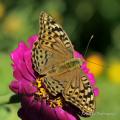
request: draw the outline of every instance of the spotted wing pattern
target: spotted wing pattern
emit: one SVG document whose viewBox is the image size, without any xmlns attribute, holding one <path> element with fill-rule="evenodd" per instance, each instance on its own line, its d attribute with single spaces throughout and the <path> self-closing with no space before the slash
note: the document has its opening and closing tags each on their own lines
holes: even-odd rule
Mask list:
<svg viewBox="0 0 120 120">
<path fill-rule="evenodd" d="M 69 102 L 74 105 L 78 108 L 85 114 L 90 114 L 94 112 L 95 108 L 95 99 L 92 88 L 87 77 L 84 73 L 80 68 L 80 66 L 77 67 L 71 70 L 65 71 L 67 72 L 58 73 L 56 72 L 59 67 L 60 64 L 71 59 L 73 59 L 73 47 L 67 35 L 60 25 L 57 24 L 53 18 L 43 11 L 40 15 L 40 30 L 39 34 L 38 39 L 34 44 L 32 51 L 32 58 L 33 64 L 35 71 L 39 73 L 41 75 L 45 75 L 44 78 L 44 82 L 46 87 L 50 93 L 55 97 L 58 93 L 62 93 L 63 97 L 64 97 L 65 101 Z"/>
<path fill-rule="evenodd" d="M 70 102 L 71 103 L 77 107 L 81 110 L 83 115 L 85 115 L 90 116 L 93 112 L 94 114 L 95 108 L 95 98 L 93 92 L 93 90 L 91 86 L 88 78 L 80 68 L 78 67 L 79 68 L 75 68 L 72 72 L 72 73 L 70 77 L 73 76 L 72 78 L 74 78 L 74 81 L 73 79 L 69 82 L 70 83 L 66 85 L 64 90 L 63 95 L 66 101 Z"/>
<path fill-rule="evenodd" d="M 49 89 L 48 89 L 50 93 L 52 93 L 55 97 L 58 93 L 62 93 L 63 97 L 64 97 L 65 101 L 69 102 L 81 110 L 83 115 L 85 115 L 90 116 L 93 112 L 94 114 L 95 108 L 95 98 L 93 92 L 93 90 L 91 86 L 87 76 L 84 73 L 79 67 L 76 68 L 71 71 L 68 71 L 64 73 L 64 72 L 59 74 L 55 74 L 52 76 L 47 76 L 45 83 Z"/>
<path fill-rule="evenodd" d="M 34 69 L 40 74 L 45 74 L 50 70 L 54 68 L 54 67 L 60 63 L 65 62 L 65 61 L 70 59 L 73 58 L 73 47 L 70 40 L 69 39 L 67 35 L 60 26 L 61 25 L 56 24 L 55 20 L 50 16 L 47 13 L 43 12 L 40 15 L 40 30 L 38 39 L 34 44 L 32 51 L 32 58 Z"/>
<path fill-rule="evenodd" d="M 47 38 L 47 40 L 55 41 L 51 38 L 59 38 L 65 48 L 69 51 L 72 56 L 73 52 L 73 47 L 70 40 L 69 39 L 66 33 L 60 25 L 55 22 L 55 18 L 54 20 L 51 16 L 44 12 L 41 12 L 40 16 L 40 20 L 39 22 L 40 26 L 39 39 L 46 38 Z"/>
</svg>

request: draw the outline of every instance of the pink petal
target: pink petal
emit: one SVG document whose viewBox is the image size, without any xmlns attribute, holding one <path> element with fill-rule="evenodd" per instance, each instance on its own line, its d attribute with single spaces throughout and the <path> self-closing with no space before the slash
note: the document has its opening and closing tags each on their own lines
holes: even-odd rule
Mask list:
<svg viewBox="0 0 120 120">
<path fill-rule="evenodd" d="M 97 96 L 99 95 L 99 89 L 98 88 L 94 88 L 93 92 L 94 90 L 94 95 Z"/>
<path fill-rule="evenodd" d="M 90 81 L 91 85 L 94 85 L 96 82 L 93 74 L 92 73 L 88 73 L 87 75 Z"/>
<path fill-rule="evenodd" d="M 74 50 L 74 57 L 77 58 L 83 58 L 83 56 L 78 52 Z"/>
<path fill-rule="evenodd" d="M 10 86 L 9 86 L 11 90 L 18 94 L 23 94 L 30 95 L 36 92 L 36 88 L 34 87 L 33 86 L 30 82 L 26 82 L 26 81 L 23 82 L 15 80 L 11 82 Z"/>
<path fill-rule="evenodd" d="M 87 64 L 88 63 L 84 62 L 81 67 L 81 68 L 84 72 L 84 73 L 88 74 L 89 73 L 89 69 L 87 68 Z"/>
<path fill-rule="evenodd" d="M 40 113 L 39 115 L 40 111 L 41 103 L 37 101 L 35 101 L 33 96 L 27 97 L 29 96 L 23 96 L 21 100 L 21 102 L 22 108 L 19 110 L 18 114 L 21 119 L 22 117 L 22 120 L 43 120 L 39 118 L 41 118 L 41 117 Z"/>
<path fill-rule="evenodd" d="M 16 69 L 19 69 L 16 71 L 19 71 L 22 75 L 22 76 L 28 80 L 33 81 L 34 79 L 34 78 L 29 72 L 25 63 L 25 60 L 24 55 L 26 51 L 30 51 L 24 43 L 25 42 L 20 42 L 18 48 L 11 53 L 11 59 L 12 59 L 14 63 L 14 67 L 15 65 Z M 17 76 L 17 74 L 13 74 L 16 76 Z M 19 75 L 20 77 L 20 74 Z M 18 80 L 18 77 L 17 78 Z"/>
<path fill-rule="evenodd" d="M 33 44 L 38 38 L 38 36 L 36 35 L 31 36 L 28 40 L 28 42 L 29 44 L 31 50 L 33 46 Z"/>
<path fill-rule="evenodd" d="M 56 111 L 57 117 L 58 115 L 59 120 L 76 120 L 76 118 L 62 109 L 62 108 L 59 107 L 55 109 Z"/>
<path fill-rule="evenodd" d="M 18 60 L 23 60 L 23 55 L 24 51 L 28 50 L 28 49 L 24 42 L 20 42 L 17 49 L 16 49 L 12 52 L 10 56 L 11 56 L 11 60 L 12 59 L 14 63 L 17 63 Z"/>
<path fill-rule="evenodd" d="M 34 96 L 28 96 L 30 97 L 26 96 L 23 96 L 21 100 L 22 107 L 28 108 L 29 109 L 31 107 L 37 110 L 40 110 L 41 104 L 41 102 L 37 101 L 35 103 Z"/>
<path fill-rule="evenodd" d="M 34 71 L 32 67 L 31 52 L 30 50 L 29 50 L 25 52 L 24 55 L 25 63 L 27 68 L 31 75 L 35 78 Z"/>
<path fill-rule="evenodd" d="M 54 108 L 50 108 L 47 104 L 45 100 L 41 102 L 41 109 L 40 107 L 41 111 L 43 111 L 42 115 L 41 113 L 41 118 L 44 118 L 46 120 L 48 119 L 53 120 L 51 119 L 55 120 L 57 118 L 56 114 L 54 110 Z"/>
<path fill-rule="evenodd" d="M 19 89 L 18 82 L 19 81 L 16 80 L 12 81 L 10 85 L 9 86 L 9 87 L 13 92 L 18 93 Z"/>
<path fill-rule="evenodd" d="M 19 59 L 17 64 L 15 64 L 17 68 L 25 79 L 29 81 L 34 81 L 35 79 L 34 78 L 29 72 L 25 63 L 25 61 L 24 63 L 21 59 L 21 62 Z"/>
<path fill-rule="evenodd" d="M 27 79 L 23 77 L 23 76 L 15 64 L 14 66 L 13 69 L 14 67 L 13 75 L 16 80 L 21 81 L 26 81 Z"/>
</svg>

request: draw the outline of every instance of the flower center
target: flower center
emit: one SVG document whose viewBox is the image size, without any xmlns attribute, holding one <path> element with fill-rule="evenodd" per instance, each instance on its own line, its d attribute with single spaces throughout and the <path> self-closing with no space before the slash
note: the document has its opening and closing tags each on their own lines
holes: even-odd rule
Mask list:
<svg viewBox="0 0 120 120">
<path fill-rule="evenodd" d="M 40 77 L 42 78 L 37 78 L 36 81 L 35 85 L 37 88 L 37 90 L 34 95 L 35 100 L 39 101 L 43 99 L 47 100 L 46 101 L 49 105 L 49 106 L 53 108 L 58 107 L 63 107 L 63 102 L 62 97 L 58 97 L 54 98 L 52 96 L 52 99 L 49 93 L 46 89 L 44 85 L 44 77 Z"/>
</svg>

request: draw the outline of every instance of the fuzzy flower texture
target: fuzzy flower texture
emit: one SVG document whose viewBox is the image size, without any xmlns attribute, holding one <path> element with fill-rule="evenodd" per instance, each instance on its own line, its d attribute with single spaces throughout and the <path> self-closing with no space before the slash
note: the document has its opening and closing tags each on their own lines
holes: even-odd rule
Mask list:
<svg viewBox="0 0 120 120">
<path fill-rule="evenodd" d="M 76 120 L 76 117 L 72 114 L 71 114 L 62 108 L 62 100 L 59 98 L 54 99 L 49 97 L 49 94 L 44 87 L 44 85 L 42 85 L 42 81 L 35 72 L 32 66 L 32 57 L 31 53 L 33 45 L 33 43 L 37 40 L 37 36 L 35 35 L 28 39 L 28 44 L 27 46 L 24 42 L 20 42 L 17 49 L 14 50 L 11 54 L 11 58 L 13 62 L 12 64 L 13 70 L 13 75 L 15 80 L 12 81 L 10 85 L 10 89 L 17 94 L 19 94 L 21 95 L 20 99 L 21 103 L 21 107 L 18 112 L 19 117 L 23 120 L 66 120 Z M 98 94 L 98 88 L 94 87 L 95 85 L 95 80 L 93 74 L 89 72 L 89 70 L 86 66 L 87 63 L 86 62 L 82 65 L 82 69 L 84 72 L 88 77 L 93 88 L 95 96 L 99 95 Z M 81 54 L 76 51 L 74 51 L 74 57 L 77 58 L 83 58 Z"/>
</svg>

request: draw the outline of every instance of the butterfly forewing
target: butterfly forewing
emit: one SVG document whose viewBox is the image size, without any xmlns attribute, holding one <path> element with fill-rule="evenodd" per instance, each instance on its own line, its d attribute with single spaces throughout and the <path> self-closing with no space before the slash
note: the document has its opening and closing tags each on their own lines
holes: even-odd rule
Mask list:
<svg viewBox="0 0 120 120">
<path fill-rule="evenodd" d="M 68 53 L 69 51 L 72 57 L 73 55 L 73 47 L 71 42 L 68 37 L 66 33 L 59 24 L 56 23 L 55 18 L 54 20 L 51 16 L 44 12 L 41 12 L 40 17 L 40 22 L 39 20 L 40 26 L 40 30 L 39 35 L 40 39 L 43 38 L 43 39 L 45 38 L 53 40 L 52 38 L 59 38 L 63 45 L 68 51 Z"/>
<path fill-rule="evenodd" d="M 67 60 L 71 59 L 73 56 L 73 48 L 71 43 L 67 35 L 58 24 L 56 24 L 55 20 L 50 16 L 47 13 L 43 12 L 40 15 L 40 30 L 39 34 L 38 41 L 34 44 L 32 52 L 32 58 L 34 69 L 40 74 L 46 74 L 47 72 L 48 71 L 53 68 L 58 64 L 66 61 Z M 65 43 L 64 38 L 65 36 L 67 43 Z M 58 30 L 61 29 L 61 31 Z M 64 36 L 61 35 L 64 34 Z M 38 43 L 37 45 L 35 44 Z M 41 49 L 38 49 L 39 48 Z"/>
</svg>

